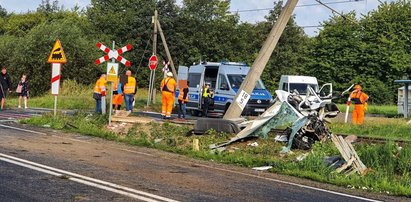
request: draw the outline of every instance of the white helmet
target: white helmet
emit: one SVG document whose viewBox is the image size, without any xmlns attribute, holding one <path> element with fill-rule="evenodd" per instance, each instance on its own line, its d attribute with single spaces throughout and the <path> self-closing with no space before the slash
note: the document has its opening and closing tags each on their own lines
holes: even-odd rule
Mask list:
<svg viewBox="0 0 411 202">
<path fill-rule="evenodd" d="M 173 73 L 171 72 L 167 72 L 166 76 L 167 75 L 169 77 L 173 77 Z"/>
</svg>

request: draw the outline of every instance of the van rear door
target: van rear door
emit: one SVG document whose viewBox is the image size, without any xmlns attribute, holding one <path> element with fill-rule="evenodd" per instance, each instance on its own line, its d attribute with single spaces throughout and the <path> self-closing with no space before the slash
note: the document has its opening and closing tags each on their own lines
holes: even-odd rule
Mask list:
<svg viewBox="0 0 411 202">
<path fill-rule="evenodd" d="M 204 81 L 204 77 L 205 67 L 202 65 L 197 66 L 191 67 L 188 73 L 189 89 L 189 101 L 187 105 L 187 108 L 196 109 L 201 109 L 202 93 L 202 88 Z"/>
<path fill-rule="evenodd" d="M 179 66 L 178 70 L 178 74 L 177 76 L 178 84 L 180 80 L 187 80 L 188 78 L 188 67 L 184 66 Z"/>
</svg>

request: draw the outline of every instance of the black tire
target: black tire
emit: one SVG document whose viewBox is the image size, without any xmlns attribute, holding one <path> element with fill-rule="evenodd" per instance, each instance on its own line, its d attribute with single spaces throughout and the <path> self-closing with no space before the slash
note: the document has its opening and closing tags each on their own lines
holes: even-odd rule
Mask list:
<svg viewBox="0 0 411 202">
<path fill-rule="evenodd" d="M 230 106 L 230 103 L 227 103 L 225 106 L 225 108 L 223 114 L 224 116 Z"/>
<path fill-rule="evenodd" d="M 199 111 L 194 109 L 193 109 L 191 110 L 190 111 L 191 115 L 194 116 L 199 116 Z"/>
</svg>

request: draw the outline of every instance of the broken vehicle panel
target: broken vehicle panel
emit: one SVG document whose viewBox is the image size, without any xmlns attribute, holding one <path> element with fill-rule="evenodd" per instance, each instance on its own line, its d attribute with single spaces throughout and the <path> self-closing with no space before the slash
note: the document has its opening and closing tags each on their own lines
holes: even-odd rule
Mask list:
<svg viewBox="0 0 411 202">
<path fill-rule="evenodd" d="M 213 149 L 215 148 L 222 147 L 237 141 L 249 137 L 258 137 L 267 138 L 269 132 L 273 129 L 277 129 L 287 127 L 285 131 L 288 142 L 287 146 L 283 148 L 282 152 L 289 152 L 291 148 L 306 149 L 310 149 L 315 142 L 325 139 L 331 135 L 331 134 L 324 122 L 324 118 L 329 117 L 335 117 L 339 112 L 338 107 L 329 100 L 322 100 L 310 86 L 307 86 L 307 93 L 304 99 L 296 92 L 290 93 L 280 90 L 276 90 L 277 98 L 276 103 L 255 120 L 244 123 L 245 128 L 233 138 L 227 142 L 216 145 L 212 145 L 209 147 Z"/>
</svg>

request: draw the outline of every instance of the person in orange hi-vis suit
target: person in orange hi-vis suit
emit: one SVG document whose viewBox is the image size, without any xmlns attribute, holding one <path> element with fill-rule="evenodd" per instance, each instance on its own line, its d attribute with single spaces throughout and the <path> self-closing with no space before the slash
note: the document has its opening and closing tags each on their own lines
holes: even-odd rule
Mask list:
<svg viewBox="0 0 411 202">
<path fill-rule="evenodd" d="M 119 80 L 119 78 L 117 78 L 116 82 L 113 83 L 113 108 L 115 113 L 117 111 L 115 110 L 120 110 L 123 100 L 123 89 L 122 85 Z"/>
<path fill-rule="evenodd" d="M 167 77 L 162 80 L 160 88 L 162 93 L 162 118 L 166 119 L 170 119 L 171 118 L 171 114 L 174 103 L 174 94 L 177 84 L 174 78 L 173 79 L 173 75 L 171 72 L 167 72 Z"/>
<path fill-rule="evenodd" d="M 352 114 L 352 120 L 354 124 L 363 125 L 364 121 L 364 114 L 366 110 L 366 101 L 368 100 L 369 96 L 365 93 L 362 91 L 362 87 L 358 84 L 354 86 L 354 90 L 351 94 L 350 97 L 352 102 L 355 104 L 353 113 Z"/>
</svg>

